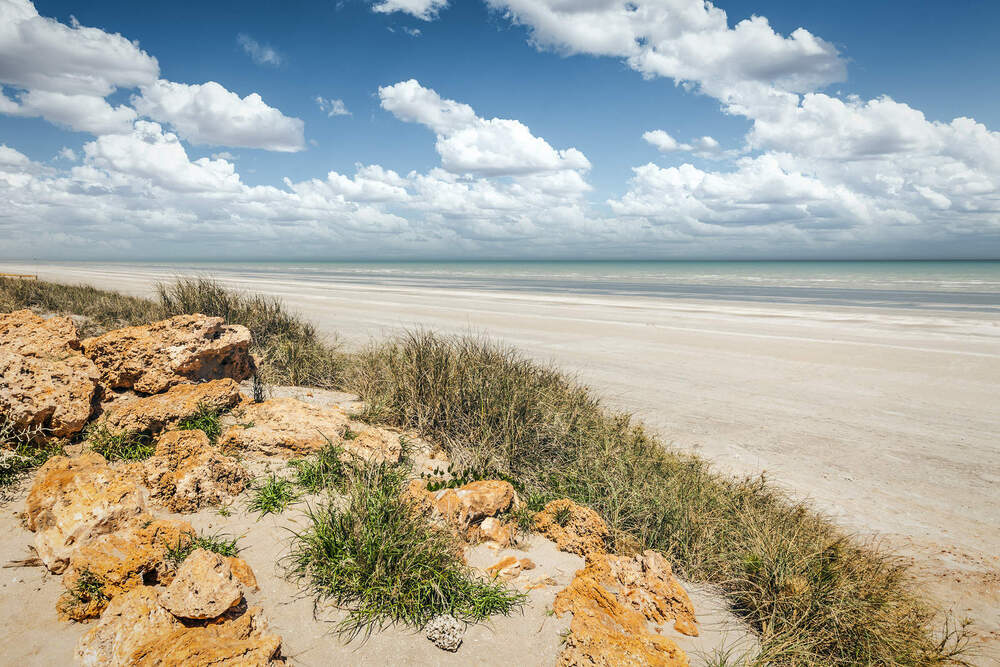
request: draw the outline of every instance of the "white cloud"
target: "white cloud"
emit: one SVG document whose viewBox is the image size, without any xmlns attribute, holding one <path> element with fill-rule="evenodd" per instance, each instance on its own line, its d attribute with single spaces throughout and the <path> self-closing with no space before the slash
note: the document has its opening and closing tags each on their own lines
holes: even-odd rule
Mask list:
<svg viewBox="0 0 1000 667">
<path fill-rule="evenodd" d="M 197 86 L 160 80 L 141 89 L 141 95 L 132 98 L 132 103 L 139 113 L 160 122 L 169 123 L 181 137 L 195 144 L 218 145 L 253 148 L 284 152 L 302 151 L 305 146 L 303 121 L 285 116 L 278 110 L 265 104 L 259 94 L 253 93 L 243 98 L 212 81 Z"/>
<path fill-rule="evenodd" d="M 382 0 L 373 5 L 372 10 L 379 13 L 386 13 L 401 12 L 409 14 L 417 18 L 427 21 L 434 20 L 440 11 L 448 6 L 448 0 Z"/>
<path fill-rule="evenodd" d="M 251 58 L 257 64 L 279 66 L 284 62 L 284 57 L 269 45 L 262 45 L 249 35 L 241 32 L 237 37 L 237 41 L 243 49 Z"/>
<path fill-rule="evenodd" d="M 558 170 L 587 170 L 591 165 L 582 152 L 574 148 L 555 150 L 543 139 L 532 134 L 529 128 L 517 120 L 507 119 L 485 119 L 477 116 L 471 106 L 441 97 L 433 90 L 422 86 L 418 81 L 412 79 L 378 89 L 382 107 L 404 121 L 422 123 L 437 134 L 436 148 L 441 157 L 443 168 L 456 173 L 474 173 L 494 175 L 531 173 Z"/>
<path fill-rule="evenodd" d="M 129 132 L 137 115 L 133 108 L 123 105 L 113 107 L 102 97 L 80 94 L 69 94 L 40 90 L 29 90 L 20 94 L 16 103 L 9 100 L 10 104 L 0 107 L 0 111 L 14 116 L 43 117 L 48 121 L 75 131 L 89 132 L 96 135 Z"/>
<path fill-rule="evenodd" d="M 350 111 L 346 107 L 345 103 L 340 99 L 328 99 L 321 96 L 316 96 L 315 100 L 321 111 L 327 113 L 328 117 L 352 115 Z"/>
<path fill-rule="evenodd" d="M 59 159 L 65 160 L 71 162 L 76 162 L 78 159 L 76 152 L 69 148 L 65 146 L 61 148 L 56 157 Z"/>
</svg>

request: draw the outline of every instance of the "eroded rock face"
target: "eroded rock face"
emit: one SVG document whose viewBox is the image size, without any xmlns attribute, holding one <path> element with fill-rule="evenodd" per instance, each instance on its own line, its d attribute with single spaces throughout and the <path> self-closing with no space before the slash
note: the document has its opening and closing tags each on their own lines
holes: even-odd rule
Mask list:
<svg viewBox="0 0 1000 667">
<path fill-rule="evenodd" d="M 330 442 L 344 449 L 344 461 L 355 457 L 374 462 L 398 462 L 401 451 L 399 436 L 381 428 L 353 422 L 344 410 L 335 406 L 324 407 L 311 405 L 293 398 L 277 398 L 254 404 L 247 404 L 234 411 L 233 417 L 239 422 L 227 429 L 220 440 L 220 445 L 258 453 L 268 456 L 303 456 L 320 450 Z"/>
<path fill-rule="evenodd" d="M 178 570 L 175 578 L 159 596 L 159 603 L 174 615 L 185 619 L 210 619 L 217 618 L 241 601 L 242 591 L 239 581 L 234 577 L 230 564 L 221 556 L 203 549 L 197 549 L 186 558 Z"/>
<path fill-rule="evenodd" d="M 225 324 L 222 318 L 195 314 L 177 316 L 147 325 L 119 329 L 82 341 L 83 352 L 100 369 L 103 385 L 113 389 L 124 388 L 147 394 L 156 394 L 182 382 L 228 378 L 238 381 L 248 379 L 254 370 L 249 351 L 251 335 L 247 327 Z"/>
<path fill-rule="evenodd" d="M 168 584 L 172 578 L 166 559 L 167 547 L 175 547 L 195 533 L 193 527 L 186 522 L 163 519 L 157 519 L 144 515 L 132 520 L 128 525 L 115 532 L 100 536 L 81 546 L 70 556 L 69 565 L 63 577 L 63 585 L 71 591 L 81 575 L 87 573 L 102 583 L 104 596 L 111 599 L 145 584 Z M 90 605 L 78 610 L 65 604 L 65 599 L 58 609 L 74 620 L 99 616 L 106 604 Z"/>
<path fill-rule="evenodd" d="M 223 411 L 231 408 L 241 400 L 239 385 L 233 380 L 229 378 L 196 384 L 180 384 L 172 387 L 165 393 L 114 403 L 102 417 L 101 422 L 113 431 L 158 433 L 168 426 L 197 412 L 200 405 L 215 410 Z"/>
<path fill-rule="evenodd" d="M 27 310 L 0 315 L 0 410 L 19 428 L 44 427 L 54 437 L 67 437 L 79 432 L 87 422 L 93 410 L 96 388 L 100 375 L 95 365 L 80 353 L 75 325 L 70 319 L 62 317 L 44 319 Z"/>
<path fill-rule="evenodd" d="M 157 440 L 155 452 L 143 465 L 143 478 L 155 498 L 172 511 L 181 513 L 192 512 L 209 505 L 217 505 L 229 500 L 243 491 L 249 479 L 249 474 L 237 461 L 223 454 L 210 444 L 208 437 L 200 430 L 166 431 Z"/>
<path fill-rule="evenodd" d="M 26 501 L 27 527 L 36 533 L 35 546 L 39 557 L 51 571 L 58 573 L 64 570 L 75 550 L 102 535 L 116 531 L 145 510 L 145 500 L 140 488 L 121 473 L 109 467 L 104 458 L 90 450 L 76 457 L 57 456 L 50 459 L 38 471 Z"/>
<path fill-rule="evenodd" d="M 267 633 L 267 623 L 261 608 L 253 607 L 234 620 L 203 626 L 179 628 L 152 638 L 131 654 L 129 664 L 138 667 L 185 667 L 193 665 L 210 665 L 214 667 L 263 667 L 285 663 L 277 658 L 281 645 L 281 637 Z"/>
<path fill-rule="evenodd" d="M 145 646 L 150 639 L 167 635 L 174 630 L 183 628 L 181 622 L 158 603 L 156 590 L 143 586 L 131 590 L 113 599 L 101 615 L 99 622 L 79 639 L 74 658 L 85 667 L 125 667 L 133 664 L 132 655 Z"/>
<path fill-rule="evenodd" d="M 534 526 L 538 532 L 555 542 L 560 550 L 581 555 L 586 557 L 592 553 L 602 553 L 606 551 L 610 532 L 603 520 L 594 510 L 577 504 L 568 499 L 560 499 L 549 502 L 543 510 L 535 515 Z"/>
<path fill-rule="evenodd" d="M 648 630 L 645 616 L 628 604 L 622 604 L 623 591 L 610 574 L 609 555 L 592 552 L 584 569 L 579 571 L 568 587 L 557 594 L 553 608 L 558 615 L 568 612 L 573 615 L 569 633 L 565 638 L 564 647 L 557 660 L 559 667 L 578 667 L 587 666 L 616 667 L 620 665 L 648 665 L 656 667 L 681 667 L 689 664 L 685 653 L 671 640 Z"/>
<path fill-rule="evenodd" d="M 457 488 L 447 488 L 434 492 L 426 490 L 426 483 L 421 480 L 413 480 L 407 490 L 407 495 L 431 514 L 435 518 L 441 518 L 464 533 L 471 527 L 489 517 L 493 517 L 519 503 L 516 493 L 511 483 L 501 480 L 487 480 L 472 482 Z M 488 527 L 495 527 L 492 523 Z"/>
</svg>

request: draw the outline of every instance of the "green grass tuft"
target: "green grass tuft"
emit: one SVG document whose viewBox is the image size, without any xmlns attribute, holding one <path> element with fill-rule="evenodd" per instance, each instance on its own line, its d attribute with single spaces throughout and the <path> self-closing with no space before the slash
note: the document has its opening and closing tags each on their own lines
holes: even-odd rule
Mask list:
<svg viewBox="0 0 1000 667">
<path fill-rule="evenodd" d="M 196 413 L 177 423 L 176 430 L 202 430 L 214 446 L 222 432 L 222 428 L 219 411 L 203 404 L 198 404 Z"/>
<path fill-rule="evenodd" d="M 308 493 L 318 493 L 327 489 L 342 490 L 347 480 L 348 467 L 341 461 L 342 449 L 327 439 L 327 444 L 315 454 L 305 458 L 291 461 L 290 465 L 294 470 L 294 481 L 296 485 Z"/>
<path fill-rule="evenodd" d="M 151 437 L 147 433 L 127 431 L 115 432 L 108 428 L 106 424 L 98 423 L 89 428 L 86 435 L 88 444 L 92 450 L 100 454 L 109 461 L 123 460 L 128 461 L 137 461 L 146 459 L 153 455 L 155 447 Z"/>
<path fill-rule="evenodd" d="M 227 535 L 220 533 L 210 535 L 202 534 L 187 533 L 179 538 L 175 545 L 166 545 L 166 562 L 175 570 L 192 553 L 198 549 L 202 549 L 228 557 L 236 557 L 239 553 L 238 538 L 232 538 Z"/>
<path fill-rule="evenodd" d="M 254 486 L 252 490 L 253 495 L 248 504 L 248 509 L 261 515 L 281 513 L 298 498 L 291 481 L 278 477 L 273 473 L 267 478 Z"/>
<path fill-rule="evenodd" d="M 0 492 L 7 492 L 28 473 L 45 463 L 50 457 L 63 454 L 64 441 L 49 439 L 47 430 L 40 426 L 28 428 L 19 428 L 8 418 L 0 413 Z"/>
<path fill-rule="evenodd" d="M 309 512 L 309 529 L 295 535 L 288 561 L 290 574 L 320 600 L 327 600 L 348 610 L 348 615 L 338 626 L 339 632 L 350 638 L 371 633 L 394 623 L 400 623 L 419 628 L 439 614 L 449 613 L 460 619 L 479 621 L 496 614 L 508 614 L 524 602 L 524 596 L 498 583 L 486 581 L 475 576 L 459 558 L 460 548 L 451 532 L 434 525 L 415 511 L 402 496 L 405 473 L 382 464 L 358 470 L 353 479 L 347 509 L 338 509 L 333 503 Z"/>
</svg>

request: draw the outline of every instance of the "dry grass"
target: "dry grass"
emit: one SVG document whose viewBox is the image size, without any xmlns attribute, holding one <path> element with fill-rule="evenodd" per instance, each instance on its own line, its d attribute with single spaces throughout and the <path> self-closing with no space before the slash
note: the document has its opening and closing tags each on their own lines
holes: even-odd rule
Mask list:
<svg viewBox="0 0 1000 667">
<path fill-rule="evenodd" d="M 278 301 L 230 292 L 207 280 L 186 280 L 160 288 L 158 301 L 134 299 L 92 289 L 39 282 L 0 280 L 0 308 L 33 307 L 51 312 L 84 314 L 101 325 L 136 323 L 179 312 L 202 312 L 250 327 L 263 373 L 274 382 L 344 388 L 359 392 L 368 404 L 368 419 L 417 430 L 446 446 L 457 465 L 514 479 L 524 494 L 541 500 L 565 495 L 598 510 L 612 528 L 620 550 L 650 547 L 663 551 L 685 578 L 714 583 L 726 593 L 734 610 L 761 636 L 762 652 L 751 664 L 878 665 L 917 665 L 959 661 L 966 636 L 959 630 L 934 631 L 933 614 L 907 586 L 904 564 L 876 546 L 849 536 L 810 507 L 786 497 L 762 478 L 738 479 L 716 473 L 703 459 L 670 449 L 633 423 L 629 415 L 607 412 L 587 389 L 556 369 L 527 361 L 514 350 L 483 341 L 417 332 L 347 355 L 326 344 L 312 327 L 287 312 Z M 313 517 L 318 522 L 349 521 L 341 515 Z"/>
</svg>

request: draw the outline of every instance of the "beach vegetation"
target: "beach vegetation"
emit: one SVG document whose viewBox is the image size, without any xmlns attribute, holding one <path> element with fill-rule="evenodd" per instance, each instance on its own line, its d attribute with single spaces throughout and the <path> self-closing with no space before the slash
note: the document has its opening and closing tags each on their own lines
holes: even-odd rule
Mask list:
<svg viewBox="0 0 1000 667">
<path fill-rule="evenodd" d="M 199 404 L 195 413 L 184 419 L 178 422 L 175 428 L 178 430 L 201 430 L 208 438 L 214 446 L 222 432 L 221 416 L 220 411 L 204 404 Z"/>
<path fill-rule="evenodd" d="M 203 549 L 227 557 L 235 557 L 239 555 L 238 537 L 234 537 L 220 533 L 210 534 L 196 534 L 192 532 L 188 532 L 178 538 L 177 543 L 165 545 L 165 562 L 176 570 L 190 554 L 199 549 Z"/>
<path fill-rule="evenodd" d="M 102 422 L 97 422 L 89 427 L 86 432 L 86 437 L 89 447 L 109 461 L 138 461 L 146 459 L 153 455 L 155 448 L 152 438 L 149 434 L 139 431 L 115 431 Z"/>
<path fill-rule="evenodd" d="M 25 428 L 17 426 L 13 420 L 0 413 L 0 492 L 13 488 L 26 474 L 39 467 L 53 456 L 63 454 L 65 441 L 49 438 L 47 429 L 40 425 Z"/>
<path fill-rule="evenodd" d="M 343 454 L 343 449 L 327 439 L 327 444 L 313 455 L 292 461 L 288 464 L 293 468 L 295 484 L 307 493 L 317 493 L 327 490 L 342 490 L 348 478 L 348 468 L 341 458 Z"/>
<path fill-rule="evenodd" d="M 251 496 L 249 500 L 248 509 L 261 515 L 281 513 L 290 505 L 296 501 L 298 496 L 294 489 L 291 480 L 280 478 L 273 473 L 253 486 Z"/>
<path fill-rule="evenodd" d="M 395 623 L 421 628 L 435 616 L 448 613 L 459 619 L 474 622 L 499 614 L 508 615 L 524 602 L 526 597 L 502 584 L 477 577 L 460 558 L 461 547 L 451 532 L 432 523 L 410 506 L 402 493 L 406 472 L 381 463 L 352 470 L 346 508 L 331 501 L 308 512 L 308 528 L 295 534 L 287 564 L 290 575 L 320 601 L 330 602 L 348 611 L 337 630 L 349 638 L 365 635 Z"/>
</svg>

